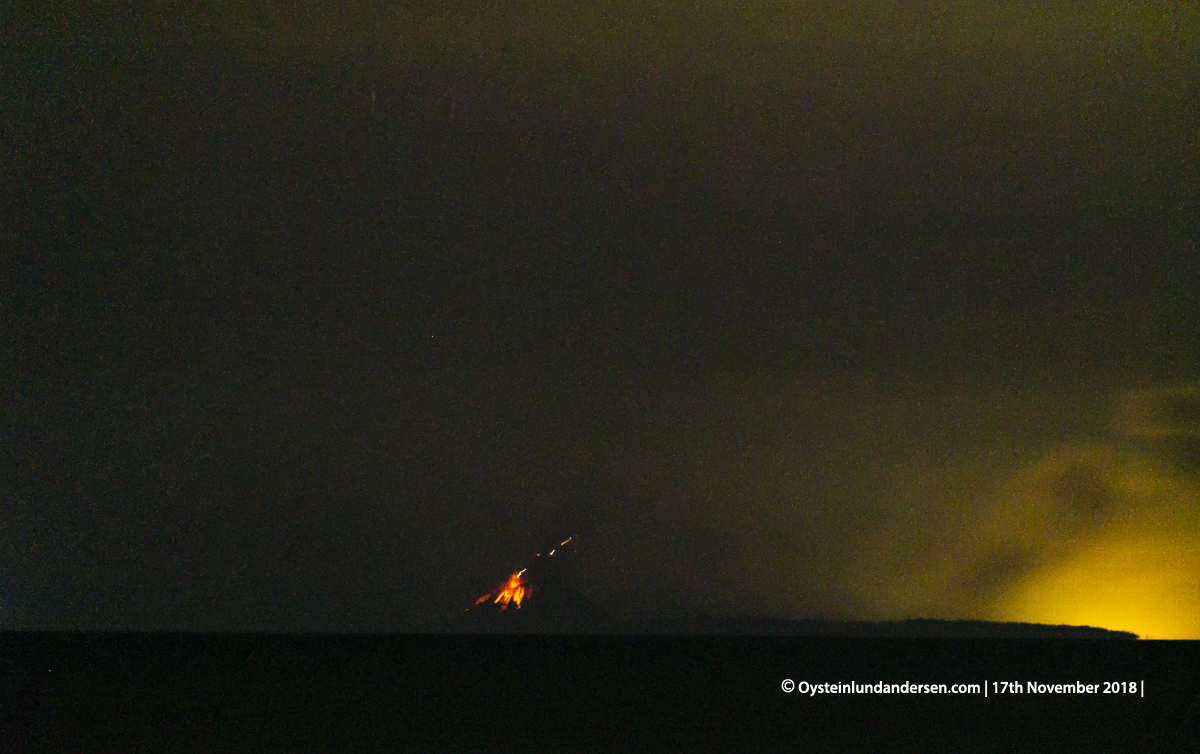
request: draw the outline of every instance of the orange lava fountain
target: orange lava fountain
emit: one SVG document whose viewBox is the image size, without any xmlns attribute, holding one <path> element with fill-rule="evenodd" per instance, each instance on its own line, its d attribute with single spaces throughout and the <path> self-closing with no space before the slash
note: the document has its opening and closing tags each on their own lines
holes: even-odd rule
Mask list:
<svg viewBox="0 0 1200 754">
<path fill-rule="evenodd" d="M 531 588 L 520 578 L 524 572 L 523 568 L 522 570 L 511 575 L 503 587 L 496 592 L 486 594 L 475 603 L 480 604 L 495 596 L 494 603 L 501 605 L 501 610 L 505 610 L 511 602 L 519 609 L 524 598 L 532 592 Z"/>
</svg>

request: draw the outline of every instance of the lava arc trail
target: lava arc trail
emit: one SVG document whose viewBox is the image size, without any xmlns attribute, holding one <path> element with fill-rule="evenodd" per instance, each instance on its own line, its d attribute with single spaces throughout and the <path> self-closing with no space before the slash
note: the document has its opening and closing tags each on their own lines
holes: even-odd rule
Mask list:
<svg viewBox="0 0 1200 754">
<path fill-rule="evenodd" d="M 533 590 L 532 586 L 523 578 L 528 568 L 523 568 L 510 575 L 506 582 L 496 590 L 488 593 L 476 600 L 475 605 L 482 604 L 491 600 L 492 604 L 497 604 L 502 611 L 507 609 L 510 604 L 515 604 L 519 610 L 523 600 L 532 594 Z M 541 552 L 535 553 L 534 558 L 553 557 L 574 540 L 573 536 L 562 541 L 544 557 Z"/>
</svg>

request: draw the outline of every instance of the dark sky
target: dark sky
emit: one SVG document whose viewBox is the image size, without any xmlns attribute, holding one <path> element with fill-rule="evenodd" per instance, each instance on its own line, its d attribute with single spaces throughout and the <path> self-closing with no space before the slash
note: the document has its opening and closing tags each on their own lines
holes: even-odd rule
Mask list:
<svg viewBox="0 0 1200 754">
<path fill-rule="evenodd" d="M 1105 627 L 1200 636 L 1200 586 L 1164 542 L 1200 541 L 1200 489 L 1194 459 L 1109 419 L 1124 391 L 1200 380 L 1200 45 L 1200 26 L 1186 4 L 1032 3 L 985 9 L 976 4 L 483 2 L 435 5 L 299 3 L 262 13 L 230 3 L 129 13 L 56 5 L 3 36 L 3 271 L 0 628 L 435 630 L 539 549 L 575 534 L 571 582 L 596 605 L 623 615 L 734 614 L 832 618 L 975 617 L 1109 624 Z M 1142 579 L 1129 588 L 1181 607 L 1167 615 L 1113 614 L 1087 602 L 1097 547 Z M 1188 413 L 1172 436 L 1194 444 L 1200 420 Z"/>
</svg>

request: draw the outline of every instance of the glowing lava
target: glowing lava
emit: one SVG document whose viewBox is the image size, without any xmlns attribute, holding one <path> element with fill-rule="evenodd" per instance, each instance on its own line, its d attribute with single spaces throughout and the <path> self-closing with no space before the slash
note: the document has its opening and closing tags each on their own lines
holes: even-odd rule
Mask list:
<svg viewBox="0 0 1200 754">
<path fill-rule="evenodd" d="M 491 599 L 494 604 L 499 604 L 502 611 L 507 609 L 510 604 L 514 604 L 519 609 L 523 600 L 532 594 L 532 588 L 522 577 L 527 569 L 523 568 L 511 575 L 503 586 L 496 591 L 484 595 L 477 600 L 475 604 L 479 605 Z M 553 557 L 556 551 L 571 542 L 575 538 L 571 536 L 559 543 L 558 547 L 548 553 Z M 540 557 L 542 553 L 536 553 L 534 557 Z"/>
<path fill-rule="evenodd" d="M 501 605 L 501 610 L 505 610 L 512 602 L 519 610 L 522 601 L 526 596 L 532 593 L 531 589 L 522 579 L 525 569 L 512 574 L 502 588 L 496 592 L 486 594 L 475 603 L 480 604 L 495 596 L 494 603 Z"/>
</svg>

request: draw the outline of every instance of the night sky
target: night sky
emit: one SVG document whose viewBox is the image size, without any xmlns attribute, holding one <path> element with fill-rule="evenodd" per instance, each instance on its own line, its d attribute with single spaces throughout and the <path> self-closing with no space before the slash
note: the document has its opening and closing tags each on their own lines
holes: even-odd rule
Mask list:
<svg viewBox="0 0 1200 754">
<path fill-rule="evenodd" d="M 142 11 L 58 3 L 0 35 L 3 188 L 0 318 L 0 629 L 440 631 L 537 552 L 575 535 L 563 579 L 599 609 L 623 617 L 723 615 L 845 619 L 944 617 L 1089 624 L 1153 635 L 1200 637 L 1200 247 L 1200 18 L 1188 4 L 908 2 L 442 2 L 292 3 L 257 12 L 231 2 Z"/>
</svg>

